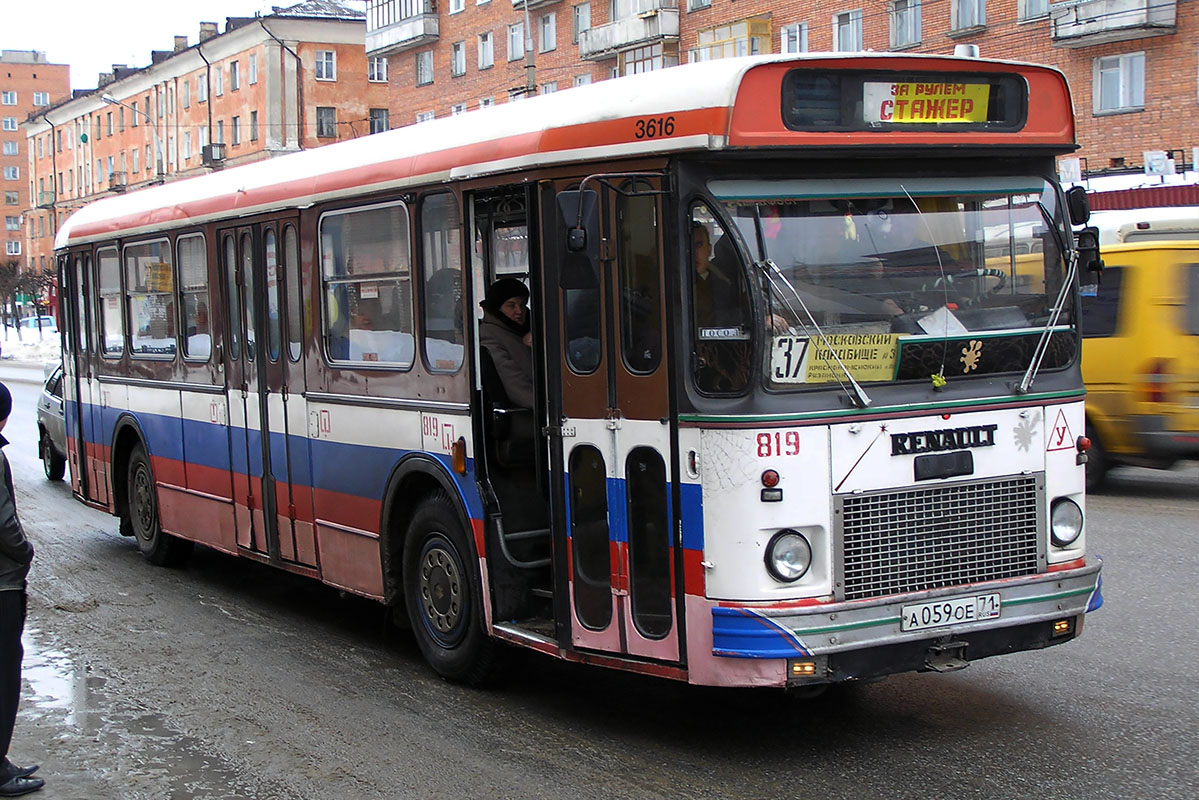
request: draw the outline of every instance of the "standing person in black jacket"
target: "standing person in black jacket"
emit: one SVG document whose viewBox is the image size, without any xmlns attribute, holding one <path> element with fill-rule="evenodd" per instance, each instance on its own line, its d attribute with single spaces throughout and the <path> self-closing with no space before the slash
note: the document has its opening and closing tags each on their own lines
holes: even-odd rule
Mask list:
<svg viewBox="0 0 1199 800">
<path fill-rule="evenodd" d="M 0 751 L 3 755 L 0 764 L 0 797 L 20 796 L 40 789 L 45 785 L 42 779 L 29 777 L 38 767 L 18 767 L 10 762 L 7 755 L 15 724 L 21 692 L 21 671 L 23 652 L 21 640 L 26 614 L 26 579 L 35 551 L 25 536 L 17 513 L 11 471 L 5 456 L 0 452 L 3 480 L 0 486 Z M 11 393 L 0 383 L 0 432 L 7 423 L 12 409 Z M 0 449 L 9 442 L 0 434 Z"/>
</svg>

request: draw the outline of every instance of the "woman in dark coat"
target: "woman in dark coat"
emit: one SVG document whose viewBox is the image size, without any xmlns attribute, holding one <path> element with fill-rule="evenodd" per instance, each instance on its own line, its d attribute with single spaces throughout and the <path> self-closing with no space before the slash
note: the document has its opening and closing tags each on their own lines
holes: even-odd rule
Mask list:
<svg viewBox="0 0 1199 800">
<path fill-rule="evenodd" d="M 520 281 L 513 278 L 501 278 L 490 286 L 481 305 L 485 313 L 479 325 L 480 344 L 488 350 L 509 400 L 514 405 L 532 409 L 534 402 L 531 339 L 527 303 L 530 290 Z"/>
</svg>

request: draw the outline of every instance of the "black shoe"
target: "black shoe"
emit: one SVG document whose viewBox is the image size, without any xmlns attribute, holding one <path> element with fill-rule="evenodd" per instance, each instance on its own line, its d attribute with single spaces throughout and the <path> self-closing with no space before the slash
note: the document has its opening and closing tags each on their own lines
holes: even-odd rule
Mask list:
<svg viewBox="0 0 1199 800">
<path fill-rule="evenodd" d="M 0 764 L 0 784 L 16 777 L 27 777 L 33 774 L 39 769 L 39 765 L 34 765 L 27 767 L 17 767 L 6 756 Z"/>
<path fill-rule="evenodd" d="M 6 782 L 0 785 L 0 797 L 12 797 L 24 795 L 41 789 L 45 783 L 44 779 L 19 776 L 10 779 Z"/>
</svg>

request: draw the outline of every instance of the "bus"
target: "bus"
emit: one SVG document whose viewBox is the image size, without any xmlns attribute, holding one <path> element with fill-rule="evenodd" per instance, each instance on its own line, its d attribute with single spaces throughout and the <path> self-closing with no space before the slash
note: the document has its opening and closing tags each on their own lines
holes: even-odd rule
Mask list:
<svg viewBox="0 0 1199 800">
<path fill-rule="evenodd" d="M 952 671 L 987 656 L 1059 645 L 1080 635 L 1086 613 L 1100 605 L 1100 560 L 1086 552 L 1083 411 L 1077 318 L 1079 276 L 1096 254 L 1072 228 L 1087 221 L 1085 198 L 1056 184 L 1054 158 L 1076 148 L 1067 81 L 1053 68 L 962 57 L 825 54 L 719 60 L 637 75 L 403 128 L 101 200 L 70 216 L 56 238 L 66 315 L 67 412 L 72 490 L 83 503 L 113 514 L 152 564 L 180 564 L 194 543 L 290 571 L 383 603 L 410 626 L 423 655 L 440 676 L 470 684 L 486 681 L 507 648 L 525 648 L 557 658 L 710 686 L 811 688 L 911 671 Z M 513 406 L 479 336 L 479 303 L 497 278 L 521 279 L 530 290 L 532 408 Z M 1014 261 L 1034 239 L 1037 269 Z"/>
</svg>

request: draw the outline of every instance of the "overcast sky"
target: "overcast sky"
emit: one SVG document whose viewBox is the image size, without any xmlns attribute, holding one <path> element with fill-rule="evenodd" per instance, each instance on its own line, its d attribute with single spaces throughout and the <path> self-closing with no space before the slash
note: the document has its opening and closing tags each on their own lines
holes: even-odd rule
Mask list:
<svg viewBox="0 0 1199 800">
<path fill-rule="evenodd" d="M 149 66 L 151 50 L 173 50 L 174 36 L 187 36 L 189 46 L 198 43 L 199 22 L 218 22 L 223 33 L 225 18 L 271 13 L 272 6 L 289 7 L 300 0 L 117 0 L 0 0 L 0 49 L 43 51 L 51 63 L 70 65 L 72 89 L 96 89 L 98 73 L 111 71 L 113 63 L 135 68 Z M 347 4 L 360 10 L 366 6 L 362 0 L 351 0 Z"/>
</svg>

